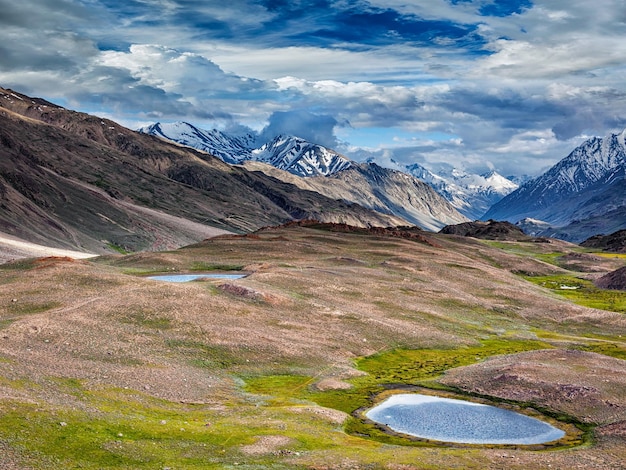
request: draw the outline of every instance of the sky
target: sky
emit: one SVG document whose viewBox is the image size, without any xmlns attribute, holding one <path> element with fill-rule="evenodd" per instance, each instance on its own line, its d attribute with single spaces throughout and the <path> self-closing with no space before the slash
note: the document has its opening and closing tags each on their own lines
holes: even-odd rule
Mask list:
<svg viewBox="0 0 626 470">
<path fill-rule="evenodd" d="M 133 129 L 155 122 L 187 121 L 201 128 L 240 132 L 250 129 L 265 139 L 281 133 L 295 135 L 335 149 L 360 162 L 369 158 L 385 166 L 400 168 L 416 162 L 433 170 L 454 167 L 477 173 L 495 170 L 504 175 L 539 175 L 588 138 L 626 129 L 626 0 L 227 0 L 0 0 L 0 86 L 43 98 L 69 108 L 109 118 Z"/>
</svg>

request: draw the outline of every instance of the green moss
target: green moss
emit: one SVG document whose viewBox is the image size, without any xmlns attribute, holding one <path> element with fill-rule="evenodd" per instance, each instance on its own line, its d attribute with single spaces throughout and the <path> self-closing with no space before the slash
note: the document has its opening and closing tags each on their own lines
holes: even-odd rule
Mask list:
<svg viewBox="0 0 626 470">
<path fill-rule="evenodd" d="M 371 405 L 373 397 L 387 388 L 397 386 L 422 386 L 439 389 L 448 389 L 433 381 L 446 370 L 474 363 L 494 355 L 517 353 L 531 350 L 552 348 L 548 343 L 532 340 L 515 340 L 492 339 L 482 341 L 480 345 L 455 349 L 426 349 L 416 350 L 398 349 L 384 352 L 356 360 L 356 366 L 368 374 L 349 380 L 353 388 L 341 390 L 318 391 L 311 385 L 315 382 L 311 377 L 290 375 L 250 377 L 246 379 L 246 391 L 256 394 L 271 396 L 270 404 L 283 404 L 299 400 L 310 400 L 322 406 L 336 409 L 350 414 L 357 410 Z M 357 420 L 351 420 L 345 429 L 356 434 L 380 438 L 384 435 L 384 443 L 395 443 L 397 439 L 391 439 L 385 434 Z M 407 440 L 399 439 L 405 444 Z"/>
<path fill-rule="evenodd" d="M 316 380 L 310 376 L 288 375 L 270 375 L 272 376 L 249 377 L 245 379 L 246 385 L 246 391 L 253 394 L 268 397 L 269 403 L 275 406 L 287 403 L 293 400 L 298 400 L 303 399 L 307 396 L 310 385 Z"/>
<path fill-rule="evenodd" d="M 350 380 L 351 389 L 320 391 L 314 386 L 315 378 L 295 375 L 280 375 L 249 377 L 246 381 L 246 391 L 265 397 L 264 406 L 285 408 L 295 404 L 312 401 L 322 406 L 339 410 L 351 415 L 344 424 L 344 430 L 350 437 L 370 439 L 385 445 L 400 446 L 417 449 L 435 446 L 452 449 L 455 445 L 431 442 L 388 433 L 376 424 L 362 418 L 361 411 L 372 406 L 381 393 L 390 393 L 394 390 L 415 390 L 421 386 L 451 396 L 451 392 L 460 393 L 435 381 L 445 370 L 471 364 L 493 355 L 514 353 L 552 347 L 543 341 L 490 339 L 482 341 L 480 345 L 453 349 L 392 350 L 357 360 L 356 365 L 368 374 Z M 545 409 L 543 414 L 553 419 L 560 419 L 560 426 L 567 430 L 567 436 L 555 444 L 533 446 L 533 450 L 556 449 L 578 445 L 591 439 L 591 432 L 570 416 L 555 416 Z M 530 409 L 529 414 L 539 415 L 536 404 L 506 402 L 506 406 L 516 406 Z M 364 441 L 352 444 L 362 458 L 366 447 Z M 471 452 L 472 446 L 463 446 L 465 452 Z"/>
<path fill-rule="evenodd" d="M 535 284 L 548 289 L 582 306 L 623 313 L 626 313 L 626 291 L 607 290 L 598 288 L 590 281 L 576 277 L 572 275 L 553 275 L 549 276 L 524 276 L 524 278 Z"/>
<path fill-rule="evenodd" d="M 442 374 L 445 370 L 474 363 L 494 355 L 509 354 L 538 349 L 551 348 L 549 344 L 541 341 L 525 340 L 511 340 L 491 339 L 481 341 L 481 345 L 456 349 L 449 349 L 397 350 L 386 352 L 358 360 L 357 364 L 358 368 L 366 372 L 380 383 L 418 384 L 425 380 L 432 379 Z"/>
<path fill-rule="evenodd" d="M 9 315 L 20 315 L 35 314 L 47 311 L 52 309 L 61 307 L 63 305 L 59 302 L 52 301 L 46 302 L 37 302 L 19 301 L 15 302 L 11 302 L 6 306 L 6 310 Z"/>
<path fill-rule="evenodd" d="M 99 469 L 118 468 L 153 469 L 168 466 L 176 468 L 223 468 L 224 464 L 233 464 L 238 455 L 237 447 L 243 444 L 253 442 L 246 427 L 234 427 L 224 422 L 204 407 L 198 406 L 185 406 L 137 395 L 125 394 L 115 390 L 84 391 L 84 399 L 87 404 L 97 408 L 97 412 L 71 411 L 64 409 L 46 408 L 39 405 L 11 402 L 0 402 L 0 439 L 5 440 L 28 455 L 36 455 L 38 460 L 47 460 L 56 468 L 78 468 Z"/>
</svg>

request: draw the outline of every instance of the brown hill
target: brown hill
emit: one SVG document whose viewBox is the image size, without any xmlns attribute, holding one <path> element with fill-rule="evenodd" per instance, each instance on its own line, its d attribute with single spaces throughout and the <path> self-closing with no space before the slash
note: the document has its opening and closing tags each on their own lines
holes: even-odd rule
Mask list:
<svg viewBox="0 0 626 470">
<path fill-rule="evenodd" d="M 589 248 L 600 249 L 604 251 L 616 253 L 626 253 L 626 230 L 620 230 L 608 235 L 596 235 L 587 239 L 580 244 L 581 246 Z"/>
<path fill-rule="evenodd" d="M 363 226 L 383 226 L 406 225 L 406 221 L 304 190 L 261 173 L 230 166 L 207 154 L 163 142 L 156 138 L 134 132 L 108 120 L 66 109 L 45 101 L 0 88 L 0 231 L 25 240 L 50 246 L 102 253 L 116 248 L 134 251 L 172 248 L 195 242 L 219 233 L 252 231 L 264 226 L 305 218 Z"/>
<path fill-rule="evenodd" d="M 626 291 L 626 267 L 623 267 L 615 271 L 609 273 L 603 276 L 595 281 L 596 286 L 604 289 L 617 290 L 622 290 Z"/>
<path fill-rule="evenodd" d="M 485 222 L 479 221 L 468 222 L 454 225 L 449 225 L 443 228 L 439 233 L 446 234 L 450 234 L 483 239 L 500 240 L 523 240 L 529 238 L 520 228 L 510 222 L 489 220 Z"/>
</svg>

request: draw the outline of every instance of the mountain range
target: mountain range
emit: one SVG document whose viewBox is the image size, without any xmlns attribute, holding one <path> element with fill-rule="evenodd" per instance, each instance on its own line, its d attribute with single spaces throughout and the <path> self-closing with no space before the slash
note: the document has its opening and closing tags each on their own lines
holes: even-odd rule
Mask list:
<svg viewBox="0 0 626 470">
<path fill-rule="evenodd" d="M 235 135 L 223 132 L 217 129 L 205 130 L 185 122 L 158 123 L 138 129 L 139 132 L 152 135 L 206 152 L 217 157 L 230 164 L 241 164 L 247 161 L 257 161 L 267 163 L 275 167 L 299 176 L 308 177 L 321 175 L 325 176 L 347 168 L 351 165 L 351 161 L 337 152 L 320 145 L 309 142 L 299 137 L 279 135 L 257 147 L 257 137 L 251 134 Z"/>
<path fill-rule="evenodd" d="M 205 130 L 185 122 L 156 123 L 138 130 L 174 142 L 201 150 L 217 156 L 227 163 L 240 164 L 253 161 L 262 162 L 301 177 L 331 176 L 358 164 L 353 162 L 338 152 L 294 136 L 279 135 L 267 143 L 258 146 L 257 137 L 251 134 L 234 135 L 215 129 Z M 459 212 L 464 216 L 471 219 L 478 219 L 496 202 L 517 188 L 517 184 L 495 172 L 483 175 L 470 174 L 460 169 L 454 169 L 434 173 L 419 165 L 415 164 L 405 168 L 403 172 L 413 176 L 429 185 L 442 196 Z M 407 220 L 429 229 L 441 228 L 436 215 L 431 222 L 425 222 L 422 218 L 409 215 Z M 368 163 L 364 163 L 355 173 L 359 173 L 372 180 L 382 177 L 379 169 L 373 169 L 371 177 L 365 175 Z M 344 199 L 362 204 L 357 190 L 352 196 Z M 382 210 L 396 210 L 383 204 L 372 204 Z M 408 213 L 416 212 L 409 206 Z M 448 217 L 447 221 L 454 220 Z"/>
<path fill-rule="evenodd" d="M 579 242 L 591 236 L 602 233 L 609 233 L 626 228 L 626 130 L 617 134 L 611 134 L 603 138 L 596 137 L 589 139 L 542 175 L 527 182 L 495 204 L 484 214 L 483 219 L 507 220 L 513 222 L 531 218 L 540 224 L 549 224 L 548 228 L 535 231 L 538 235 L 555 237 L 575 242 Z"/>
<path fill-rule="evenodd" d="M 261 171 L 280 180 L 293 184 L 302 189 L 316 192 L 330 198 L 350 202 L 383 213 L 391 213 L 402 218 L 410 223 L 431 231 L 438 231 L 446 225 L 464 222 L 468 220 L 429 185 L 415 177 L 399 171 L 382 167 L 374 163 L 352 163 L 349 168 L 324 176 L 303 178 L 265 163 L 250 161 L 245 163 L 245 167 L 251 170 Z"/>
<path fill-rule="evenodd" d="M 519 187 L 518 184 L 494 171 L 482 175 L 474 174 L 455 168 L 446 171 L 442 170 L 435 173 L 418 164 L 413 164 L 406 167 L 407 172 L 426 182 L 445 198 L 461 213 L 472 220 L 479 219 L 494 204 Z"/>
<path fill-rule="evenodd" d="M 383 168 L 373 163 L 356 163 L 330 149 L 295 136 L 280 135 L 256 148 L 256 139 L 251 133 L 241 136 L 229 134 L 216 129 L 204 130 L 185 122 L 177 122 L 168 124 L 158 123 L 139 129 L 139 132 L 150 134 L 178 144 L 192 147 L 217 156 L 227 163 L 244 165 L 248 169 L 259 171 L 305 190 L 313 191 L 333 199 L 341 200 L 384 213 L 395 215 L 424 229 L 436 231 L 447 225 L 466 221 L 465 217 L 457 211 L 453 204 L 430 186 L 416 177 L 399 171 Z"/>
<path fill-rule="evenodd" d="M 264 226 L 305 219 L 351 224 L 360 227 L 414 225 L 431 231 L 477 218 L 514 221 L 529 234 L 579 242 L 599 233 L 609 233 L 626 228 L 626 132 L 590 139 L 541 176 L 516 187 L 517 183 L 496 173 L 473 175 L 456 169 L 434 173 L 419 165 L 408 166 L 405 171 L 390 170 L 372 162 L 357 163 L 330 149 L 294 136 L 281 135 L 263 143 L 253 134 L 231 135 L 217 130 L 205 131 L 185 123 L 155 124 L 134 132 L 112 121 L 62 108 L 52 103 L 0 88 L 0 232 L 23 240 L 59 248 L 96 252 L 158 250 L 173 248 L 222 233 L 246 233 Z"/>
</svg>

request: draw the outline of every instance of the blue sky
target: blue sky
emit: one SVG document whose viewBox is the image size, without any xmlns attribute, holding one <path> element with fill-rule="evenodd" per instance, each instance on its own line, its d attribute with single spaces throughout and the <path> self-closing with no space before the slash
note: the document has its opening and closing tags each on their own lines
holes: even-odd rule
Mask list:
<svg viewBox="0 0 626 470">
<path fill-rule="evenodd" d="M 587 137 L 621 131 L 626 127 L 626 2 L 622 0 L 414 0 L 231 0 L 227 2 L 185 0 L 0 0 L 0 85 L 45 98 L 71 108 L 110 118 L 132 128 L 158 121 L 184 120 L 205 128 L 238 131 L 247 128 L 266 136 L 285 131 L 332 147 L 356 159 L 372 158 L 386 166 L 401 166 L 417 162 L 434 169 L 449 165 L 480 173 L 493 168 L 505 175 L 538 174 L 559 160 Z"/>
</svg>

